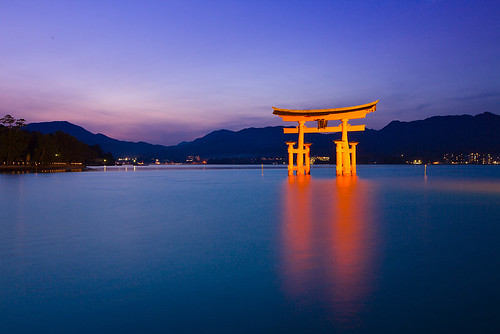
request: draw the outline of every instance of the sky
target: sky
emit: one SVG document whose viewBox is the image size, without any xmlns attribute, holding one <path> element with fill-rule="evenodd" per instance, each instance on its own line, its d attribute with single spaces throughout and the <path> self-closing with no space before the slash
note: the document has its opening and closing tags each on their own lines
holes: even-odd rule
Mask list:
<svg viewBox="0 0 500 334">
<path fill-rule="evenodd" d="M 244 128 L 285 125 L 280 118 L 272 114 L 272 107 L 303 109 L 345 107 L 380 100 L 377 111 L 352 124 L 367 124 L 367 128 L 380 129 L 392 120 L 411 121 L 438 115 L 475 114 L 487 111 L 500 114 L 500 1 L 421 0 L 389 1 L 292 1 L 218 1 L 88 0 L 84 1 L 0 0 L 0 116 L 7 114 L 33 122 L 65 120 L 117 139 L 170 145 L 192 140 L 218 129 L 240 130 Z"/>
</svg>

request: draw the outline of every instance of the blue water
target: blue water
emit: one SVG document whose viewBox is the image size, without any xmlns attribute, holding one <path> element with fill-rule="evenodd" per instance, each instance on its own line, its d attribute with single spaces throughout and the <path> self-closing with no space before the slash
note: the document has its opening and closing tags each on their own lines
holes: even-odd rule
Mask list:
<svg viewBox="0 0 500 334">
<path fill-rule="evenodd" d="M 276 168 L 176 168 L 115 168 L 77 173 L 0 175 L 0 333 L 351 333 L 498 332 L 500 304 L 500 166 L 428 166 L 426 177 L 423 166 L 358 166 L 358 177 L 336 178 L 334 167 L 312 168 L 312 176 L 287 178 L 286 169 Z"/>
</svg>

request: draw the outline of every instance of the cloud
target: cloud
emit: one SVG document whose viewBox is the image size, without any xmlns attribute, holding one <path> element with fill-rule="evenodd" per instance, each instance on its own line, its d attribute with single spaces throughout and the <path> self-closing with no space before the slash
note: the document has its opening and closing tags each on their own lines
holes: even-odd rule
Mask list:
<svg viewBox="0 0 500 334">
<path fill-rule="evenodd" d="M 485 93 L 474 94 L 476 95 L 462 96 L 454 97 L 453 100 L 460 101 L 467 101 L 479 99 L 483 99 L 487 98 L 496 97 L 500 96 L 500 92 L 483 92 Z"/>
<path fill-rule="evenodd" d="M 434 104 L 428 103 L 423 103 L 419 105 L 418 105 L 415 109 L 419 111 L 419 110 L 426 109 L 432 106 Z"/>
</svg>

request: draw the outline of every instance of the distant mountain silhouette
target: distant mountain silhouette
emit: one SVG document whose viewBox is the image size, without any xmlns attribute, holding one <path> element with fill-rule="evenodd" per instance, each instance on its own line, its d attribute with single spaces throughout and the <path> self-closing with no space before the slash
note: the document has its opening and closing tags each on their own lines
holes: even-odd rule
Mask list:
<svg viewBox="0 0 500 334">
<path fill-rule="evenodd" d="M 32 123 L 28 124 L 26 128 L 31 131 L 37 131 L 45 134 L 50 133 L 54 133 L 57 131 L 61 131 L 76 137 L 77 139 L 90 145 L 99 145 L 104 152 L 110 152 L 116 157 L 153 157 L 159 154 L 165 150 L 167 146 L 149 144 L 144 142 L 136 142 L 122 141 L 114 139 L 100 133 L 94 134 L 80 126 L 71 123 L 66 121 L 54 121 L 52 122 L 48 122 Z"/>
<path fill-rule="evenodd" d="M 393 121 L 379 131 L 368 131 L 364 133 L 356 133 L 351 137 L 361 142 L 359 147 L 361 155 L 370 156 L 372 161 L 376 157 L 394 157 L 403 155 L 407 157 L 432 159 L 440 157 L 445 153 L 500 153 L 500 116 L 489 112 L 486 112 L 475 116 L 468 115 L 450 116 L 436 116 L 423 120 L 407 122 Z"/>
<path fill-rule="evenodd" d="M 472 152 L 500 154 L 500 116 L 489 112 L 473 116 L 468 115 L 450 116 L 436 116 L 423 120 L 407 122 L 393 121 L 381 130 L 368 129 L 363 132 L 353 132 L 349 134 L 349 140 L 358 142 L 358 158 L 361 163 L 403 162 L 414 158 L 433 159 L 441 157 L 445 153 L 468 153 Z M 101 134 L 94 134 L 79 126 L 66 122 L 49 122 L 45 123 L 30 123 L 27 129 L 44 133 L 51 133 L 59 130 L 67 133 L 90 145 L 98 144 L 106 152 L 110 152 L 117 157 L 131 156 L 135 157 L 154 158 L 184 161 L 187 156 L 198 156 L 211 159 L 240 158 L 287 157 L 285 141 L 296 140 L 296 135 L 284 135 L 282 126 L 259 128 L 249 128 L 238 131 L 218 130 L 190 142 L 183 142 L 174 146 L 153 145 L 143 142 L 136 143 L 116 140 Z M 339 133 L 331 134 L 306 134 L 305 140 L 312 143 L 311 154 L 318 156 L 333 156 L 335 151 L 333 141 L 341 138 Z"/>
</svg>

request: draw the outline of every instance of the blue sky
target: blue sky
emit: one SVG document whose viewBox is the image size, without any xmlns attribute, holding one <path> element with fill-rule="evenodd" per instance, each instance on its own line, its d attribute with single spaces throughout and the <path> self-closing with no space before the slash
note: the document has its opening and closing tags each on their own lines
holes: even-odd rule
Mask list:
<svg viewBox="0 0 500 334">
<path fill-rule="evenodd" d="M 379 129 L 392 120 L 416 120 L 436 115 L 475 114 L 487 111 L 500 113 L 500 1 L 157 1 L 14 1 L 0 0 L 0 115 L 11 114 L 30 122 L 66 120 L 119 139 L 174 145 L 183 140 L 192 140 L 213 130 L 224 128 L 235 130 L 244 128 L 284 124 L 272 112 L 272 106 L 287 108 L 327 108 L 362 104 L 380 99 L 377 112 L 367 115 L 367 127 Z"/>
</svg>

